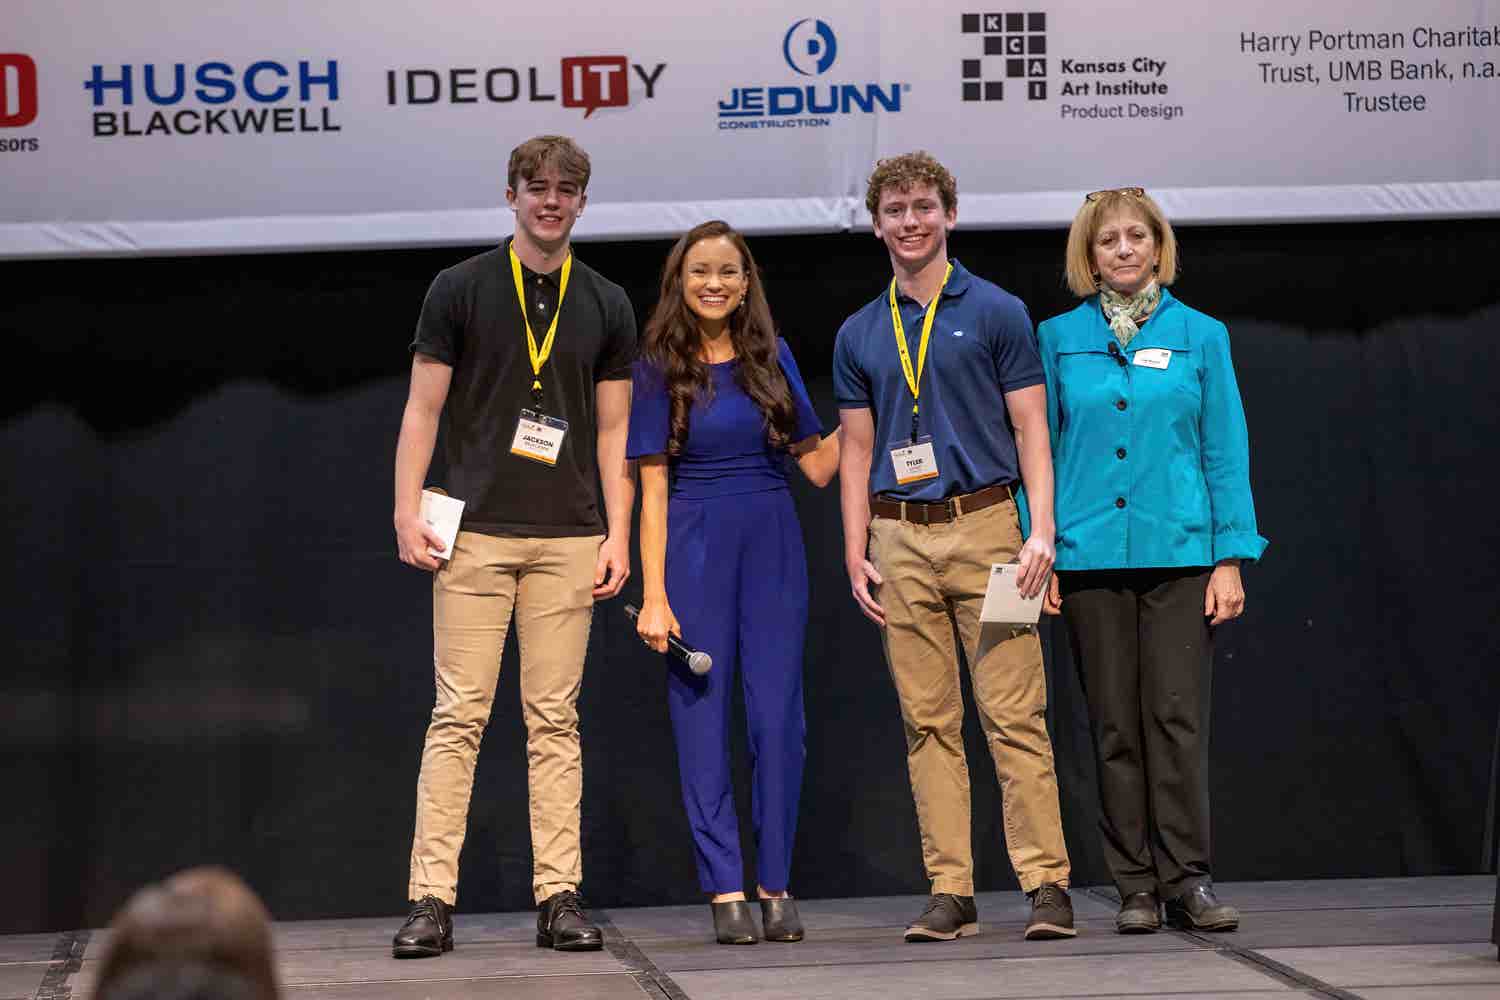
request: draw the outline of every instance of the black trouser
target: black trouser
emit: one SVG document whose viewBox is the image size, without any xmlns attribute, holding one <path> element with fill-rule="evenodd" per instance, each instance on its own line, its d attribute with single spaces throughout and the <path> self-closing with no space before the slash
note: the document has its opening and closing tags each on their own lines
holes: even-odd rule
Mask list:
<svg viewBox="0 0 1500 1000">
<path fill-rule="evenodd" d="M 1210 833 L 1207 773 L 1212 635 L 1203 612 L 1209 569 L 1193 568 L 1059 572 L 1062 603 L 1089 711 L 1102 805 L 1101 827 L 1106 858 L 1121 895 L 1152 890 L 1169 899 L 1210 880 Z"/>
</svg>

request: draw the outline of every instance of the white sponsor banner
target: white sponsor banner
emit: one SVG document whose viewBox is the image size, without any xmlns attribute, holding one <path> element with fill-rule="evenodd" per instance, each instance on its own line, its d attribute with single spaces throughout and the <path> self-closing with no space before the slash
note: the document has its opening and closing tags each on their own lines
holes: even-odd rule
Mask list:
<svg viewBox="0 0 1500 1000">
<path fill-rule="evenodd" d="M 925 147 L 959 178 L 961 224 L 973 227 L 1066 226 L 1085 191 L 1121 185 L 1145 185 L 1178 223 L 1500 215 L 1500 1 L 1378 4 L 1351 0 L 1230 7 L 1177 0 L 1033 0 L 987 11 L 972 0 L 885 0 L 809 7 L 800 2 L 506 5 L 487 0 L 266 2 L 211 5 L 183 0 L 114 4 L 68 0 L 8 0 L 0 48 L 0 256 L 214 252 L 488 243 L 512 228 L 503 198 L 508 150 L 531 134 L 568 133 L 590 152 L 595 170 L 578 238 L 669 237 L 706 218 L 723 217 L 751 233 L 840 231 L 867 225 L 863 185 L 876 157 Z"/>
</svg>

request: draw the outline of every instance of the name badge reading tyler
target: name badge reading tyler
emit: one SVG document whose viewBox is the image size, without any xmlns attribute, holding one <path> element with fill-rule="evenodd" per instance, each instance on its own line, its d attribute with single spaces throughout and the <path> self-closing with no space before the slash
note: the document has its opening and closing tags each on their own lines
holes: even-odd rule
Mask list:
<svg viewBox="0 0 1500 1000">
<path fill-rule="evenodd" d="M 898 485 L 904 485 L 937 477 L 939 472 L 935 457 L 934 447 L 930 436 L 920 436 L 916 442 L 892 448 L 890 454 L 896 480 Z"/>
<path fill-rule="evenodd" d="M 550 466 L 555 466 L 561 448 L 569 426 L 566 421 L 522 409 L 511 448 L 512 454 Z"/>
<path fill-rule="evenodd" d="M 1133 363 L 1138 366 L 1164 370 L 1168 368 L 1172 355 L 1172 351 L 1168 349 L 1147 349 L 1143 348 L 1135 352 L 1133 359 Z"/>
</svg>

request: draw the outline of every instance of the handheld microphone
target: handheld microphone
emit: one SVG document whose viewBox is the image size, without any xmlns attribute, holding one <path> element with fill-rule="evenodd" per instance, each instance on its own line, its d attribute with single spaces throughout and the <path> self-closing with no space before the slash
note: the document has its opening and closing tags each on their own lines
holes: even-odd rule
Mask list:
<svg viewBox="0 0 1500 1000">
<path fill-rule="evenodd" d="M 712 666 L 711 656 L 684 643 L 676 637 L 668 634 L 668 646 L 670 653 L 687 665 L 691 672 L 700 676 L 708 673 Z M 626 604 L 625 611 L 634 620 L 638 619 L 639 611 L 634 605 Z"/>
</svg>

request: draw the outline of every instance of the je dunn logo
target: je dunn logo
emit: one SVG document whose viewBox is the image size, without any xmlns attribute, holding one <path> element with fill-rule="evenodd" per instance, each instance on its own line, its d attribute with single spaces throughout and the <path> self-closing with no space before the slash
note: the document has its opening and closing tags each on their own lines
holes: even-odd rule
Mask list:
<svg viewBox="0 0 1500 1000">
<path fill-rule="evenodd" d="M 28 55 L 17 53 L 0 53 L 0 127 L 17 128 L 29 125 L 37 118 L 37 75 L 35 62 Z"/>
<path fill-rule="evenodd" d="M 801 75 L 814 76 L 824 74 L 833 64 L 837 54 L 836 38 L 830 26 L 822 20 L 803 19 L 794 23 L 788 31 L 783 41 L 783 54 L 789 66 Z"/>
<path fill-rule="evenodd" d="M 1027 100 L 1043 100 L 1047 98 L 1046 14 L 1042 12 L 962 14 L 961 29 L 964 35 L 978 35 L 982 41 L 979 57 L 962 59 L 962 100 L 967 101 L 1002 101 L 1006 94 L 1006 84 L 1011 83 L 1014 98 L 1024 84 Z"/>
<path fill-rule="evenodd" d="M 790 84 L 784 82 L 733 86 L 727 99 L 717 101 L 719 130 L 758 130 L 776 128 L 831 127 L 837 116 L 902 111 L 904 96 L 911 84 L 898 82 L 801 82 Z M 806 18 L 794 22 L 783 37 L 781 52 L 788 67 L 802 77 L 822 76 L 834 65 L 838 48 L 833 28 L 825 21 Z"/>
</svg>

